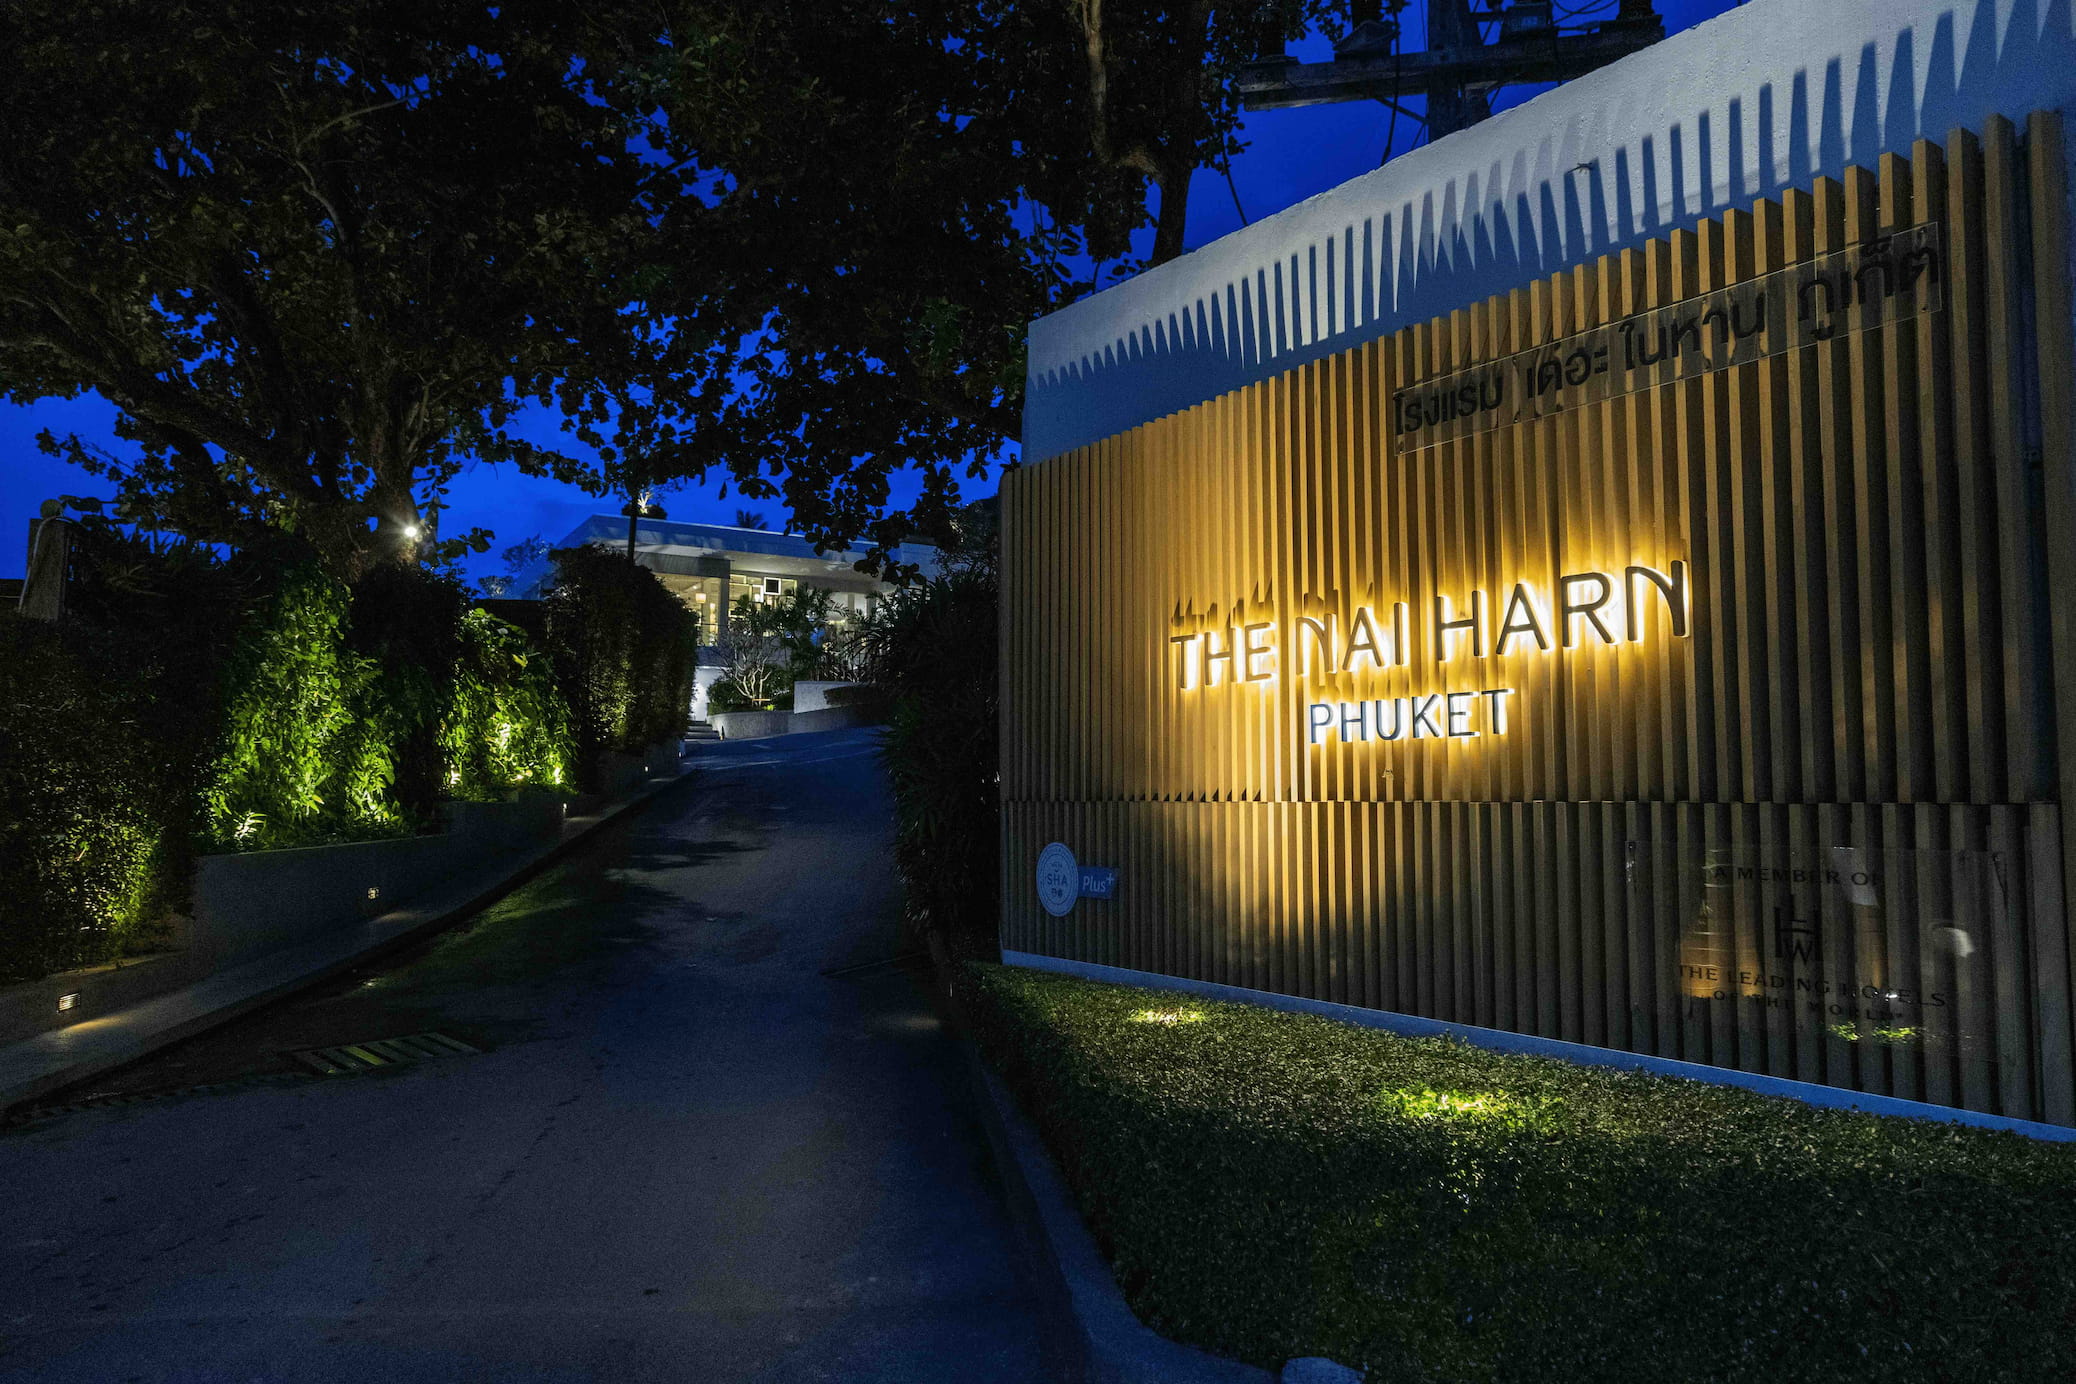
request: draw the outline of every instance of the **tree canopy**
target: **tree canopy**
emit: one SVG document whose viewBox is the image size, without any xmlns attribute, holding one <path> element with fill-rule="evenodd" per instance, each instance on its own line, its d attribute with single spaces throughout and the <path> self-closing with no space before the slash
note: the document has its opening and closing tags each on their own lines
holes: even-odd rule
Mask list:
<svg viewBox="0 0 2076 1384">
<path fill-rule="evenodd" d="M 669 169 L 634 157 L 626 117 L 590 90 L 604 7 L 403 0 L 17 0 L 0 10 L 0 49 L 10 60 L 0 91 L 0 388 L 15 402 L 94 389 L 114 403 L 133 454 L 116 457 L 61 438 L 47 443 L 116 478 L 127 515 L 210 540 L 238 542 L 256 526 L 292 529 L 349 572 L 432 529 L 443 484 L 469 456 L 575 478 L 584 475 L 576 459 L 528 446 L 509 426 L 529 399 L 558 406 L 581 432 L 605 421 L 613 372 L 636 359 L 639 309 L 665 272 L 654 254 L 650 221 L 681 192 Z"/>
<path fill-rule="evenodd" d="M 683 0 L 673 7 L 660 56 L 640 68 L 643 91 L 664 110 L 671 158 L 699 167 L 700 195 L 671 209 L 664 235 L 689 258 L 715 266 L 740 318 L 759 324 L 742 339 L 726 389 L 704 401 L 709 422 L 665 465 L 682 476 L 724 470 L 750 498 L 783 497 L 800 532 L 831 545 L 863 534 L 883 548 L 913 530 L 942 533 L 957 503 L 957 478 L 996 463 L 1021 427 L 1025 329 L 1041 315 L 1134 270 L 1132 232 L 1153 223 L 1152 263 L 1181 252 L 1189 175 L 1236 152 L 1238 64 L 1314 23 L 1337 24 L 1348 8 L 1335 0 L 1248 0 L 1232 5 L 1151 0 Z M 883 515 L 890 475 L 906 466 L 922 473 L 922 497 L 912 511 Z"/>
<path fill-rule="evenodd" d="M 1134 269 L 1132 233 L 1151 225 L 1153 260 L 1180 252 L 1190 174 L 1235 152 L 1234 67 L 1269 41 L 1336 16 L 1339 0 L 645 0 L 518 0 L 17 0 L 0 10 L 0 46 L 13 65 L 0 92 L 0 389 L 15 402 L 94 389 L 116 404 L 123 456 L 57 438 L 48 444 L 115 478 L 127 516 L 233 544 L 259 526 L 296 530 L 342 570 L 422 552 L 446 482 L 472 457 L 632 496 L 685 479 L 718 478 L 749 500 L 783 499 L 794 529 L 825 545 L 887 546 L 949 525 L 961 476 L 997 464 L 1021 424 L 1024 332 L 1031 319 Z M 557 409 L 599 460 L 529 446 L 512 426 L 529 403 Z M 889 514 L 892 476 L 918 470 L 921 500 Z M 447 553 L 488 539 L 448 536 Z"/>
</svg>

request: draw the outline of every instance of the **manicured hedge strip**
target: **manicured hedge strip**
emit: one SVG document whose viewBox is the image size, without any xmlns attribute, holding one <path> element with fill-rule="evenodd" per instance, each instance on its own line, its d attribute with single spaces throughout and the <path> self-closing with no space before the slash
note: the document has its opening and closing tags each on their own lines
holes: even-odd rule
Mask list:
<svg viewBox="0 0 2076 1384">
<path fill-rule="evenodd" d="M 156 745 L 134 746 L 151 725 L 150 670 L 138 668 L 124 646 L 92 630 L 61 627 L 0 608 L 0 984 L 39 977 L 54 970 L 109 961 L 164 908 L 159 885 L 169 845 L 166 820 L 180 789 Z"/>
<path fill-rule="evenodd" d="M 1487 1052 L 1444 1040 L 1406 1039 L 1319 1018 L 977 965 L 962 977 L 963 1001 L 983 1046 L 1044 1132 L 1133 1306 L 1157 1331 L 1268 1367 L 1294 1356 L 1327 1355 L 1394 1381 L 1958 1381 L 2076 1379 L 2076 1148 L 1953 1126 L 1852 1114 L 1690 1082 Z"/>
</svg>

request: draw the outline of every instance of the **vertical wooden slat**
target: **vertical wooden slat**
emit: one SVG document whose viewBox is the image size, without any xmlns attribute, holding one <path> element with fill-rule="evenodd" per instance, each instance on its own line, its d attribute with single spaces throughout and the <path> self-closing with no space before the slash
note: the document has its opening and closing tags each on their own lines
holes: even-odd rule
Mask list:
<svg viewBox="0 0 2076 1384">
<path fill-rule="evenodd" d="M 2076 1074 L 2071 1071 L 2073 970 L 2063 881 L 2076 867 L 2076 824 L 2068 809 L 2076 799 L 2076 760 L 2065 740 L 2076 731 L 2076 488 L 2076 408 L 2069 397 L 2076 386 L 2076 340 L 2072 340 L 2072 293 L 2068 264 L 2071 236 L 2062 121 L 2056 113 L 2031 115 L 2027 125 L 2028 182 L 2033 219 L 2031 261 L 2035 282 L 2036 380 L 2033 387 L 2040 415 L 2040 448 L 2054 702 L 2059 731 L 2057 790 L 2062 836 L 2057 853 L 2036 824 L 2028 855 L 2033 862 L 2031 961 L 2042 1087 L 2042 1117 L 2060 1123 L 2076 1122 Z"/>
</svg>

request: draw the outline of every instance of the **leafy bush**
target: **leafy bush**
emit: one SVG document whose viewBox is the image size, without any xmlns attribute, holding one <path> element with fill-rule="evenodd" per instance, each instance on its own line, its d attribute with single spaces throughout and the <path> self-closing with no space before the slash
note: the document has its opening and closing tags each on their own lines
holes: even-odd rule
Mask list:
<svg viewBox="0 0 2076 1384">
<path fill-rule="evenodd" d="M 707 690 L 707 707 L 710 714 L 714 714 L 749 711 L 758 709 L 756 704 L 730 679 L 724 677 L 715 681 Z"/>
<path fill-rule="evenodd" d="M 178 786 L 167 783 L 164 757 L 137 742 L 153 737 L 150 668 L 140 668 L 119 640 L 82 626 L 58 626 L 0 609 L 0 868 L 0 982 L 31 979 L 51 972 L 104 962 L 147 938 L 162 915 L 167 807 Z"/>
<path fill-rule="evenodd" d="M 202 790 L 206 838 L 217 849 L 261 849 L 404 834 L 411 824 L 391 789 L 396 774 L 388 736 L 397 720 L 382 710 L 380 662 L 349 647 L 346 628 L 352 600 L 347 588 L 312 562 L 288 569 L 276 590 L 256 605 L 230 650 L 225 671 L 220 753 Z"/>
<path fill-rule="evenodd" d="M 441 728 L 441 746 L 447 766 L 449 796 L 468 799 L 494 799 L 510 788 L 525 785 L 553 786 L 568 783 L 575 752 L 570 730 L 568 707 L 553 679 L 549 664 L 520 629 L 481 611 L 469 611 L 458 624 L 459 648 L 451 706 Z"/>
<path fill-rule="evenodd" d="M 707 697 L 708 710 L 710 714 L 741 712 L 791 711 L 794 706 L 794 694 L 791 688 L 760 700 L 751 700 L 731 679 L 721 678 L 709 687 Z"/>
<path fill-rule="evenodd" d="M 414 822 L 430 821 L 451 784 L 450 747 L 444 732 L 457 691 L 456 672 L 462 653 L 460 630 L 468 599 L 458 579 L 414 564 L 378 563 L 354 580 L 346 629 L 347 647 L 378 666 L 381 675 L 361 688 L 353 719 L 372 728 L 385 748 L 391 766 L 390 791 L 402 820 Z"/>
<path fill-rule="evenodd" d="M 313 563 L 293 566 L 247 617 L 225 663 L 221 746 L 203 791 L 207 844 L 214 849 L 249 850 L 395 836 L 431 824 L 439 801 L 448 797 L 494 798 L 518 784 L 567 785 L 574 756 L 567 706 L 544 658 L 520 629 L 467 607 L 458 583 L 416 567 L 373 568 L 350 592 Z"/>
<path fill-rule="evenodd" d="M 693 617 L 650 571 L 629 561 L 624 554 L 596 546 L 584 546 L 551 553 L 557 565 L 554 586 L 545 599 L 546 644 L 559 683 L 569 704 L 579 781 L 595 788 L 599 752 L 611 750 L 633 753 L 682 733 L 688 712 L 696 647 Z"/>
<path fill-rule="evenodd" d="M 1388 1379 L 1439 1381 L 1971 1381 L 2076 1378 L 2076 1148 L 1947 1125 L 1828 1111 L 1721 1087 L 1397 1037 L 1324 1019 L 978 965 L 960 983 L 978 1037 L 1044 1133 L 1135 1310 L 1157 1331 L 1267 1367 L 1303 1355 L 1326 1355 Z"/>
<path fill-rule="evenodd" d="M 873 683 L 889 700 L 882 750 L 895 809 L 894 858 L 904 882 L 907 913 L 912 927 L 941 937 L 956 955 L 989 955 L 996 946 L 999 874 L 997 583 L 992 564 L 979 564 L 896 590 L 860 633 Z"/>
</svg>

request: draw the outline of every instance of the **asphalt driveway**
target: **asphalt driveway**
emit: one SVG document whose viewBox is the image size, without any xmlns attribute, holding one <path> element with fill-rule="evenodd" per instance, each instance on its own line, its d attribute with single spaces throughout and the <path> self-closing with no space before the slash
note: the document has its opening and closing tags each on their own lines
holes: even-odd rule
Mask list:
<svg viewBox="0 0 2076 1384">
<path fill-rule="evenodd" d="M 953 1050 L 913 969 L 883 962 L 899 953 L 882 787 L 865 731 L 715 746 L 700 774 L 483 915 L 385 972 L 360 975 L 197 1040 L 92 1087 L 150 1098 L 50 1115 L 0 1133 L 0 1379 L 50 1381 L 1024 1380 L 1042 1378 L 1037 1329 Z M 332 1079 L 296 1075 L 292 1049 L 438 1031 L 483 1051 Z"/>
</svg>

